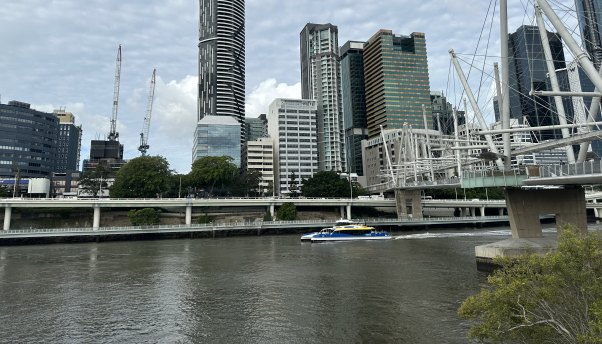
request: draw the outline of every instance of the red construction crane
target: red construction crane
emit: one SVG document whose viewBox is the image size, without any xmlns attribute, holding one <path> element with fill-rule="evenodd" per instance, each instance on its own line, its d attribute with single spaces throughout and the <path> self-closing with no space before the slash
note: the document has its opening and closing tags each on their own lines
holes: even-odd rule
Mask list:
<svg viewBox="0 0 602 344">
<path fill-rule="evenodd" d="M 156 69 L 154 69 L 151 77 L 149 95 L 148 99 L 146 115 L 144 119 L 143 128 L 142 132 L 140 134 L 140 144 L 138 149 L 144 157 L 149 148 L 148 141 L 149 130 L 153 104 L 154 100 L 155 84 Z"/>
<path fill-rule="evenodd" d="M 110 131 L 108 135 L 108 140 L 113 141 L 118 140 L 119 134 L 116 130 L 116 126 L 118 110 L 119 91 L 120 85 L 121 61 L 122 60 L 121 55 L 121 45 L 119 45 L 116 61 L 116 68 L 114 86 L 113 106 L 112 111 L 112 115 L 110 125 Z"/>
</svg>

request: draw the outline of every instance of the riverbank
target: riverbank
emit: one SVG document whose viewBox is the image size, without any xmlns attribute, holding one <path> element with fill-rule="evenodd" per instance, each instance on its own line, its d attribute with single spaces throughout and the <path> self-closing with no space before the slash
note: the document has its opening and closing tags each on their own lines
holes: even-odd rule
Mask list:
<svg viewBox="0 0 602 344">
<path fill-rule="evenodd" d="M 0 231 L 0 245 L 23 245 L 65 243 L 100 242 L 117 241 L 174 239 L 191 238 L 216 238 L 234 236 L 245 236 L 295 234 L 305 233 L 333 225 L 333 220 L 312 220 L 310 221 L 263 221 L 186 225 L 172 225 L 128 227 L 102 227 L 95 230 L 88 228 L 71 228 L 31 229 Z M 504 216 L 487 216 L 485 217 L 451 217 L 416 219 L 401 220 L 395 219 L 365 219 L 366 223 L 377 228 L 394 232 L 442 228 L 477 228 L 489 226 L 508 225 L 508 218 Z"/>
</svg>

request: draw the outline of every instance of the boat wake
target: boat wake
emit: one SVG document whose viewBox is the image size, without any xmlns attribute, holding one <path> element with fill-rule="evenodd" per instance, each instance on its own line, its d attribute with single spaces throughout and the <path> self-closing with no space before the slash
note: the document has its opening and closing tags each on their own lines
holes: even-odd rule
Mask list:
<svg viewBox="0 0 602 344">
<path fill-rule="evenodd" d="M 425 239 L 436 238 L 442 238 L 465 237 L 475 237 L 498 236 L 511 236 L 511 229 L 504 229 L 502 230 L 481 231 L 463 232 L 445 232 L 431 233 L 429 232 L 394 236 L 393 239 L 400 240 L 398 239 L 405 240 Z M 556 228 L 544 228 L 541 232 L 548 233 L 552 233 L 556 232 Z"/>
</svg>

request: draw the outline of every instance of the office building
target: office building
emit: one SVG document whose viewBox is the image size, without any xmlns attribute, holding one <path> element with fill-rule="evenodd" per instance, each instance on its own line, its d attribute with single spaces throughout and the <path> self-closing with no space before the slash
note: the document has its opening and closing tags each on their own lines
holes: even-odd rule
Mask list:
<svg viewBox="0 0 602 344">
<path fill-rule="evenodd" d="M 193 162 L 201 157 L 210 156 L 228 156 L 232 158 L 235 165 L 241 167 L 241 146 L 240 142 L 241 128 L 240 124 L 235 118 L 227 116 L 205 116 L 197 123 L 193 146 Z"/>
<path fill-rule="evenodd" d="M 316 100 L 317 112 L 319 163 L 320 170 L 329 171 L 341 171 L 345 170 L 343 139 L 344 141 L 342 110 L 340 61 L 338 39 L 338 28 L 331 24 L 316 24 L 308 23 L 300 33 L 301 77 L 302 98 Z"/>
<path fill-rule="evenodd" d="M 267 119 L 266 114 L 260 114 L 257 118 L 251 117 L 246 117 L 245 122 L 246 129 L 245 132 L 246 137 L 246 141 L 255 141 L 260 138 L 264 138 L 268 136 L 267 131 Z"/>
<path fill-rule="evenodd" d="M 367 120 L 368 136 L 371 138 L 379 135 L 381 129 L 402 129 L 405 123 L 415 128 L 424 128 L 423 114 L 425 113 L 429 120 L 427 124 L 430 130 L 432 126 L 432 116 L 425 33 L 414 32 L 408 36 L 396 35 L 390 30 L 380 30 L 372 36 L 364 46 L 364 68 Z"/>
<path fill-rule="evenodd" d="M 430 93 L 432 109 L 432 118 L 433 128 L 445 135 L 454 135 L 454 125 L 453 106 L 447 100 L 443 92 L 435 91 Z M 458 118 L 458 126 L 462 125 L 466 123 L 465 116 L 465 112 L 457 110 L 456 115 Z"/>
<path fill-rule="evenodd" d="M 602 41 L 601 37 L 602 23 L 602 2 L 599 0 L 575 0 L 576 10 L 578 21 L 580 27 L 582 42 L 591 58 L 597 70 L 600 68 L 602 61 Z"/>
<path fill-rule="evenodd" d="M 364 77 L 364 69 L 363 50 L 364 42 L 348 41 L 341 48 L 341 80 L 345 141 L 344 145 L 347 167 L 347 171 L 363 177 L 363 171 L 361 141 L 368 138 L 367 125 L 367 118 L 365 98 Z"/>
<path fill-rule="evenodd" d="M 274 143 L 271 138 L 263 137 L 256 140 L 248 141 L 246 142 L 247 154 L 246 153 L 247 159 L 246 167 L 248 171 L 256 171 L 261 175 L 258 187 L 257 185 L 258 192 L 262 195 L 269 196 L 274 195 Z"/>
<path fill-rule="evenodd" d="M 115 173 L 124 165 L 128 162 L 123 159 L 123 144 L 115 140 L 91 140 L 90 152 L 89 159 L 84 159 L 82 169 L 83 172 L 90 172 L 101 166 L 106 167 L 109 176 L 114 177 Z"/>
<path fill-rule="evenodd" d="M 59 120 L 59 128 L 60 126 L 58 141 L 57 162 L 54 172 L 61 173 L 66 173 L 75 171 L 79 171 L 79 166 L 81 146 L 82 130 L 81 124 L 80 126 L 75 125 L 75 117 L 72 113 L 61 110 L 56 110 L 53 112 Z"/>
<path fill-rule="evenodd" d="M 268 132 L 274 143 L 275 176 L 275 191 L 277 195 L 288 196 L 291 192 L 290 187 L 294 178 L 297 187 L 301 188 L 303 179 L 311 178 L 318 169 L 318 134 L 316 129 L 317 119 L 317 101 L 313 100 L 285 99 L 275 99 L 269 107 L 268 118 Z"/>
<path fill-rule="evenodd" d="M 541 91 L 551 91 L 543 48 L 538 28 L 534 26 L 523 25 L 515 32 L 509 35 L 509 49 L 510 117 L 520 120 L 524 117 L 531 127 L 554 125 L 559 124 L 556 108 L 552 97 L 542 96 L 533 96 L 529 95 L 530 90 Z M 566 68 L 561 38 L 555 33 L 548 32 L 548 38 L 556 70 Z M 560 130 L 533 131 L 533 142 L 538 142 L 562 137 Z M 571 122 L 572 118 L 567 117 L 567 121 Z"/>
<path fill-rule="evenodd" d="M 59 133 L 59 120 L 56 115 L 31 109 L 30 104 L 17 101 L 11 101 L 7 104 L 0 104 L 0 177 L 5 177 L 17 179 L 26 178 L 50 178 L 55 168 Z"/>
<path fill-rule="evenodd" d="M 198 53 L 198 74 L 199 78 L 198 91 L 197 118 L 198 124 L 205 116 L 224 116 L 236 119 L 240 127 L 240 133 L 239 144 L 244 142 L 245 80 L 245 4 L 244 0 L 199 0 L 199 30 Z M 193 152 L 193 157 L 203 156 L 207 151 L 204 147 L 202 152 Z M 241 156 L 233 157 L 240 163 Z M 216 147 L 210 149 L 221 150 Z M 225 146 L 222 150 L 229 150 Z"/>
</svg>

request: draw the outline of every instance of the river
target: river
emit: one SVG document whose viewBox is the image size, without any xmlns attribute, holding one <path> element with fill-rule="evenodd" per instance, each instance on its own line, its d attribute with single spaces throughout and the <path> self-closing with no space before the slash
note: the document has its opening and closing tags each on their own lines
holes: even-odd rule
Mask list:
<svg viewBox="0 0 602 344">
<path fill-rule="evenodd" d="M 398 238 L 387 242 L 301 243 L 298 235 L 237 237 L 213 239 L 193 239 L 0 247 L 0 342 L 14 343 L 367 343 L 467 343 L 466 334 L 470 324 L 457 316 L 457 309 L 463 300 L 483 286 L 487 276 L 475 269 L 474 246 L 510 238 L 509 228 L 454 229 L 394 233 Z"/>
</svg>

